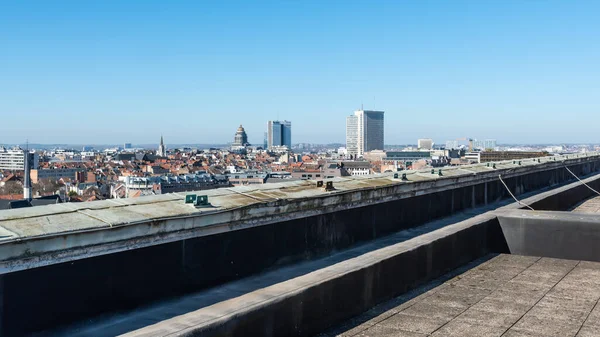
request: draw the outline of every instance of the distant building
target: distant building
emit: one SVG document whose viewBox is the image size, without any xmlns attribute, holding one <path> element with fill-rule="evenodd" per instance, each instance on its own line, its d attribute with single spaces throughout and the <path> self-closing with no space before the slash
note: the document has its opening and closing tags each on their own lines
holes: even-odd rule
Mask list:
<svg viewBox="0 0 600 337">
<path fill-rule="evenodd" d="M 386 157 L 382 160 L 389 161 L 393 161 L 395 165 L 401 164 L 406 167 L 415 169 L 415 167 L 418 167 L 417 163 L 425 163 L 432 160 L 431 151 L 386 151 Z"/>
<path fill-rule="evenodd" d="M 163 141 L 163 137 L 161 134 L 161 137 L 160 144 L 158 148 L 157 155 L 161 157 L 167 157 L 166 148 Z"/>
<path fill-rule="evenodd" d="M 227 174 L 227 177 L 232 186 L 240 186 L 258 184 L 262 184 L 266 183 L 269 174 L 263 173 L 258 173 L 249 172 L 245 173 L 237 173 Z"/>
<path fill-rule="evenodd" d="M 358 116 L 354 115 L 346 116 L 346 154 L 351 155 L 355 157 L 359 155 L 358 137 Z"/>
<path fill-rule="evenodd" d="M 496 147 L 496 140 L 494 139 L 489 139 L 480 141 L 474 139 L 473 143 L 473 147 L 474 149 L 487 150 L 494 150 Z"/>
<path fill-rule="evenodd" d="M 263 145 L 263 149 L 267 149 L 268 147 L 268 132 L 265 132 L 264 135 Z"/>
<path fill-rule="evenodd" d="M 124 149 L 130 149 L 132 148 L 132 144 L 130 143 L 124 143 Z"/>
<path fill-rule="evenodd" d="M 456 140 L 450 140 L 445 142 L 445 147 L 447 150 L 458 149 L 459 147 L 459 142 Z"/>
<path fill-rule="evenodd" d="M 517 151 L 484 151 L 480 152 L 465 153 L 465 158 L 473 162 L 482 163 L 498 161 L 509 160 L 515 160 L 522 159 L 543 157 L 548 156 L 547 152 L 518 151 Z"/>
<path fill-rule="evenodd" d="M 307 180 L 322 180 L 325 176 L 323 172 L 319 170 L 296 170 L 292 172 L 291 173 L 291 177 L 296 179 Z"/>
<path fill-rule="evenodd" d="M 375 150 L 367 152 L 366 151 L 363 155 L 363 158 L 371 162 L 374 162 L 381 161 L 387 156 L 385 151 L 381 150 Z"/>
<path fill-rule="evenodd" d="M 467 152 L 466 154 L 465 152 L 464 159 L 469 163 L 480 163 L 481 161 L 481 152 Z"/>
<path fill-rule="evenodd" d="M 359 110 L 354 112 L 354 116 L 348 116 L 346 120 L 346 147 L 348 150 L 348 154 L 351 155 L 360 157 L 366 152 L 374 150 L 384 150 L 384 111 L 377 111 Z"/>
<path fill-rule="evenodd" d="M 417 148 L 420 150 L 430 150 L 433 148 L 433 144 L 434 144 L 432 139 L 418 139 L 418 141 Z"/>
<path fill-rule="evenodd" d="M 3 147 L 0 147 L 0 170 L 24 170 L 25 164 L 25 150 L 19 148 L 11 149 L 7 149 Z M 32 153 L 30 159 L 31 160 L 30 165 L 31 168 L 38 168 L 39 164 L 39 155 L 36 153 Z"/>
<path fill-rule="evenodd" d="M 247 134 L 246 134 L 245 130 L 241 124 L 240 124 L 239 128 L 238 128 L 234 137 L 234 142 L 232 143 L 232 147 L 244 147 L 249 145 L 248 140 Z"/>
<path fill-rule="evenodd" d="M 212 189 L 222 187 L 230 187 L 231 185 L 225 176 L 212 176 L 206 173 L 173 176 L 139 177 L 120 177 L 121 184 L 113 187 L 111 194 L 114 198 L 131 197 L 179 192 L 203 190 Z"/>
<path fill-rule="evenodd" d="M 372 173 L 371 169 L 371 165 L 369 162 L 365 161 L 345 161 L 340 164 L 341 167 L 345 170 L 352 176 L 363 176 L 368 175 Z"/>
<path fill-rule="evenodd" d="M 267 132 L 268 137 L 267 141 L 268 150 L 275 146 L 285 146 L 289 149 L 291 149 L 291 121 L 287 121 L 268 121 Z"/>
<path fill-rule="evenodd" d="M 67 178 L 75 180 L 79 178 L 80 179 L 87 179 L 87 175 L 78 175 L 78 173 L 86 173 L 85 169 L 79 168 L 58 168 L 56 169 L 32 169 L 30 173 L 31 181 L 33 183 L 38 183 L 40 180 L 45 179 L 56 181 L 62 178 Z"/>
</svg>

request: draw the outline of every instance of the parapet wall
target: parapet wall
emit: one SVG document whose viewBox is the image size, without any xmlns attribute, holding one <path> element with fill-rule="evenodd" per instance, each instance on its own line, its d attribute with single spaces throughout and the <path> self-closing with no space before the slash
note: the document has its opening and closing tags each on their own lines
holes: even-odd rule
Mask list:
<svg viewBox="0 0 600 337">
<path fill-rule="evenodd" d="M 561 228 L 559 222 L 544 227 L 543 221 L 553 221 L 557 212 L 533 211 L 519 209 L 520 205 L 513 203 L 493 211 L 486 212 L 386 247 L 361 254 L 325 268 L 209 306 L 147 326 L 126 335 L 131 337 L 164 335 L 207 336 L 312 336 L 332 326 L 339 324 L 379 303 L 404 293 L 474 259 L 493 253 L 514 253 L 539 256 L 570 257 L 586 257 L 591 260 L 598 260 L 598 228 L 589 225 L 598 222 L 596 218 L 589 217 L 581 231 L 568 230 L 567 225 Z M 578 195 L 570 192 L 583 186 L 578 182 L 526 198 L 524 202 L 529 205 L 540 204 L 557 197 L 564 201 L 562 206 L 572 206 L 587 197 L 587 188 Z M 505 224 L 500 225 L 497 218 L 519 216 L 524 215 L 530 220 L 538 221 L 531 229 L 533 235 L 524 235 L 520 228 L 517 233 L 507 232 Z M 586 183 L 596 189 L 600 186 L 600 174 L 586 179 Z M 579 213 L 579 223 L 584 218 Z M 410 301 L 402 305 L 410 305 Z"/>
<path fill-rule="evenodd" d="M 0 226 L 4 239 L 0 242 L 2 298 L 1 326 L 2 332 L 16 334 L 39 330 L 114 310 L 134 308 L 148 302 L 203 289 L 293 262 L 317 257 L 404 229 L 409 228 L 480 205 L 492 204 L 510 196 L 498 178 L 499 173 L 516 196 L 574 180 L 564 168 L 566 164 L 579 177 L 600 171 L 600 157 L 595 154 L 576 157 L 496 163 L 496 167 L 484 165 L 475 165 L 462 168 L 442 169 L 442 174 L 426 172 L 410 172 L 405 181 L 384 175 L 367 178 L 334 179 L 335 191 L 326 192 L 309 182 L 282 183 L 253 188 L 235 188 L 206 191 L 214 208 L 197 209 L 183 202 L 184 195 L 176 194 L 84 204 L 53 205 L 31 209 L 24 213 L 0 212 Z"/>
</svg>

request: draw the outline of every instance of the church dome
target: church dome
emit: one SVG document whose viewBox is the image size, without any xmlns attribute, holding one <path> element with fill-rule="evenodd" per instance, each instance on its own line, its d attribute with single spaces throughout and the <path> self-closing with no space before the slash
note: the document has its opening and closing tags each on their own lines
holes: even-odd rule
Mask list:
<svg viewBox="0 0 600 337">
<path fill-rule="evenodd" d="M 234 141 L 232 145 L 235 146 L 246 146 L 248 143 L 248 138 L 246 133 L 245 130 L 241 124 L 240 125 L 234 137 Z"/>
</svg>

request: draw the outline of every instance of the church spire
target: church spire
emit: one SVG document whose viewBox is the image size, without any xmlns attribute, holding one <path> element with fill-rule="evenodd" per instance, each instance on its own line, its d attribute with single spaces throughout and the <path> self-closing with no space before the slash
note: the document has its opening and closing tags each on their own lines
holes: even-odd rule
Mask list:
<svg viewBox="0 0 600 337">
<path fill-rule="evenodd" d="M 166 146 L 165 148 L 163 137 L 161 133 L 161 139 L 160 144 L 158 148 L 157 155 L 162 157 L 166 157 Z"/>
</svg>

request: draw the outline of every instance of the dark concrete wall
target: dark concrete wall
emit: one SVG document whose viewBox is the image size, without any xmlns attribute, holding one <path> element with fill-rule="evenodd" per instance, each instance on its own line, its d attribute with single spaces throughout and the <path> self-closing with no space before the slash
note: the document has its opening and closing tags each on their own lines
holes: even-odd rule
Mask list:
<svg viewBox="0 0 600 337">
<path fill-rule="evenodd" d="M 454 269 L 488 253 L 494 248 L 503 245 L 501 237 L 490 235 L 499 225 L 494 217 L 479 222 L 474 221 L 472 226 L 424 244 L 403 253 L 392 256 L 376 263 L 290 294 L 281 300 L 271 301 L 263 306 L 245 310 L 232 319 L 209 324 L 187 332 L 185 336 L 224 336 L 312 336 L 336 324 L 367 310 L 377 304 L 392 298 L 442 275 L 447 271 Z"/>
<path fill-rule="evenodd" d="M 511 254 L 534 256 L 540 256 L 575 260 L 596 261 L 600 262 L 600 217 L 594 214 L 587 214 L 564 212 L 537 212 L 519 210 L 521 211 L 509 211 L 498 214 L 498 219 Z"/>
<path fill-rule="evenodd" d="M 1 276 L 2 298 L 0 330 L 6 335 L 17 335 L 48 328 L 110 311 L 130 309 L 148 302 L 210 287 L 296 261 L 315 258 L 394 232 L 419 225 L 471 207 L 508 198 L 508 193 L 500 183 L 496 181 L 364 207 L 204 237 L 197 238 L 7 274 Z M 505 250 L 505 244 L 494 239 L 488 246 L 481 241 L 467 242 L 454 238 L 439 242 L 435 247 L 446 247 L 438 252 L 425 270 L 416 272 L 414 280 L 402 280 L 402 285 L 409 287 L 437 273 L 479 256 L 485 251 Z M 517 195 L 572 180 L 572 176 L 558 169 L 505 179 L 506 183 Z M 371 297 L 363 304 L 357 305 L 356 310 L 361 310 L 369 303 L 377 303 L 384 295 L 377 292 L 391 286 L 390 281 L 407 275 L 383 275 L 375 271 Z M 578 175 L 597 171 L 600 167 L 597 163 L 586 163 L 572 168 Z M 335 294 L 345 286 L 332 285 L 331 294 Z M 386 296 L 402 292 L 403 287 L 391 292 L 382 291 Z M 303 317 L 312 317 L 313 312 L 305 312 Z M 423 256 L 416 255 L 417 261 L 423 261 Z M 425 268 L 416 264 L 413 268 Z"/>
</svg>

